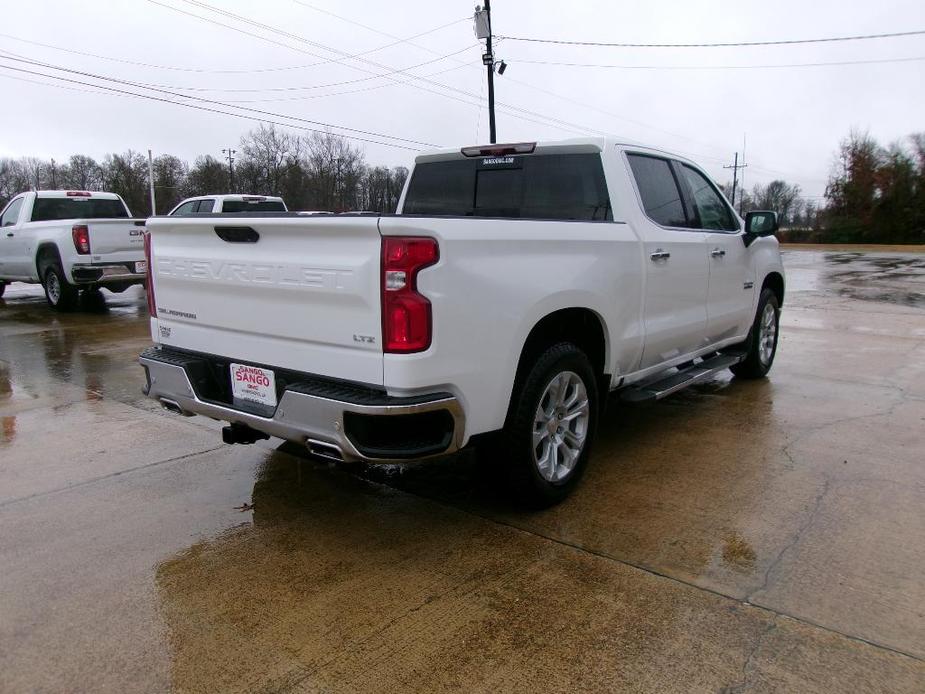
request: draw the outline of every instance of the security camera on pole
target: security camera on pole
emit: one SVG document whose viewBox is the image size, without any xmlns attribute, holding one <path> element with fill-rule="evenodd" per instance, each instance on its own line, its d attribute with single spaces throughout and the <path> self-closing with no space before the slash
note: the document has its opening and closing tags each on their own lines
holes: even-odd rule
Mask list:
<svg viewBox="0 0 925 694">
<path fill-rule="evenodd" d="M 474 28 L 477 38 L 486 40 L 486 50 L 482 57 L 483 64 L 487 66 L 490 139 L 491 144 L 496 144 L 496 133 L 494 99 L 494 82 L 493 78 L 496 65 L 498 66 L 498 73 L 503 75 L 507 67 L 505 61 L 495 61 L 492 46 L 491 19 L 490 0 L 485 0 L 484 10 L 481 6 L 476 6 L 474 17 Z"/>
</svg>

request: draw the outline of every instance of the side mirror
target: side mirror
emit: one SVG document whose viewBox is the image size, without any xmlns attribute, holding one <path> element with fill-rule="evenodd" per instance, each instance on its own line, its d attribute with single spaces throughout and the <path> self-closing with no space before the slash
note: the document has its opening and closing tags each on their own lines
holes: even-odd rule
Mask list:
<svg viewBox="0 0 925 694">
<path fill-rule="evenodd" d="M 775 234 L 779 230 L 779 225 L 777 213 L 773 211 L 763 210 L 756 210 L 747 213 L 745 221 L 745 231 L 743 239 L 747 247 L 757 238 Z"/>
</svg>

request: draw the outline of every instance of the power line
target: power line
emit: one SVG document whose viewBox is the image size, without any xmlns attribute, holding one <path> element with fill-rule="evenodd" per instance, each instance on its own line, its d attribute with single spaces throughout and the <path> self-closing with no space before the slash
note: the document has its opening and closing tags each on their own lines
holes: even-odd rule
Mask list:
<svg viewBox="0 0 925 694">
<path fill-rule="evenodd" d="M 916 57 L 908 57 L 881 59 L 824 62 L 784 64 L 736 65 L 639 65 L 582 63 L 530 60 L 507 59 L 513 64 L 532 64 L 552 66 L 602 68 L 630 70 L 729 70 L 752 69 L 795 68 L 835 66 L 908 62 L 925 60 L 925 55 Z"/>
<path fill-rule="evenodd" d="M 23 38 L 0 32 L 0 37 L 45 48 L 108 61 L 140 67 L 182 72 L 212 74 L 250 74 L 289 71 L 319 66 L 335 62 L 332 58 L 306 64 L 264 68 L 238 69 L 217 69 L 184 67 L 147 63 L 97 54 L 73 49 Z M 438 31 L 461 22 L 469 20 L 471 17 L 464 17 L 403 39 L 389 35 L 397 40 L 381 46 L 354 54 L 354 58 L 378 52 L 402 43 L 408 43 L 412 40 Z M 157 3 L 153 3 L 181 12 L 182 10 Z M 210 20 L 188 13 L 205 21 Z"/>
<path fill-rule="evenodd" d="M 478 44 L 470 44 L 465 47 L 433 59 L 402 68 L 394 68 L 391 72 L 378 75 L 371 75 L 367 77 L 315 85 L 300 86 L 245 88 L 200 87 L 141 82 L 135 84 L 146 87 L 198 92 L 243 93 L 281 92 L 304 91 L 349 85 L 373 80 L 393 74 L 402 73 L 438 62 L 472 49 Z"/>
<path fill-rule="evenodd" d="M 323 134 L 329 131 L 292 125 L 276 121 L 244 114 L 234 113 L 169 99 L 115 88 L 33 71 L 0 64 L 0 68 L 28 74 L 41 76 L 99 89 L 210 112 L 279 125 Z M 295 120 L 347 131 L 366 134 L 376 137 L 401 141 L 437 148 L 435 144 L 410 140 L 370 131 L 366 131 L 280 114 L 241 107 L 230 107 L 243 110 L 247 110 L 280 118 Z M 15 60 L 35 66 L 39 66 L 61 71 L 133 86 L 131 82 L 103 77 L 46 64 L 4 56 L 0 56 L 3 60 Z M 332 132 L 336 136 L 414 151 L 420 151 L 417 148 Z M 221 102 L 204 99 L 196 99 L 203 102 L 224 106 Z M 191 99 L 196 98 L 177 94 L 180 98 Z"/>
<path fill-rule="evenodd" d="M 735 42 L 703 43 L 635 43 L 580 41 L 536 38 L 532 37 L 518 37 L 503 35 L 498 36 L 508 40 L 526 42 L 599 47 L 644 48 L 709 48 L 732 47 L 771 46 L 820 43 L 891 38 L 912 36 L 925 34 L 925 29 L 911 31 L 821 38 Z"/>
<path fill-rule="evenodd" d="M 195 0 L 182 0 L 182 1 L 214 12 L 261 29 L 329 51 L 343 56 L 343 61 L 352 57 L 342 51 L 251 19 Z M 560 129 L 578 133 L 601 132 L 519 107 L 497 101 L 497 105 L 515 113 L 511 114 L 520 119 L 549 127 L 550 123 L 556 124 Z M 467 100 L 427 88 L 419 84 L 390 78 L 396 82 L 426 92 L 472 105 L 478 105 L 483 101 L 479 95 L 423 77 L 414 75 L 404 75 L 412 80 L 421 82 L 477 100 L 475 103 Z M 230 25 L 215 21 L 160 2 L 155 0 L 146 1 L 252 36 L 256 38 L 311 55 L 318 55 L 308 51 L 263 37 Z M 391 70 L 391 67 L 363 58 L 356 58 L 360 62 L 365 63 L 382 70 Z M 370 70 L 354 65 L 344 63 L 340 60 L 334 60 L 350 68 L 372 74 Z M 518 114 L 527 114 L 533 118 Z"/>
<path fill-rule="evenodd" d="M 383 146 L 412 151 L 421 151 L 415 148 L 388 142 L 383 142 L 366 138 L 300 126 L 269 119 L 237 113 L 229 112 L 198 105 L 174 101 L 164 98 L 146 94 L 142 94 L 67 78 L 5 65 L 0 65 L 0 69 L 45 77 L 70 83 L 83 85 L 110 92 L 117 96 L 124 96 L 140 98 L 184 107 L 207 112 L 230 116 L 256 122 L 260 122 L 292 129 L 338 137 L 343 139 L 360 141 Z M 9 75 L 0 75 L 9 78 L 32 82 L 46 86 L 67 89 L 74 91 L 86 91 L 49 83 L 43 83 L 32 80 L 26 80 Z"/>
</svg>

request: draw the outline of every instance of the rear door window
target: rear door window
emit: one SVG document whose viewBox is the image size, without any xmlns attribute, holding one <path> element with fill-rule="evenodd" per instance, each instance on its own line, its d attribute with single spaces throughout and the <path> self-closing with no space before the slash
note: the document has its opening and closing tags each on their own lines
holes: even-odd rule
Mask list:
<svg viewBox="0 0 925 694">
<path fill-rule="evenodd" d="M 593 221 L 613 220 L 600 154 L 548 154 L 461 159 L 442 162 L 424 162 L 415 167 L 403 207 L 404 213 L 437 216 L 466 216 Z"/>
<path fill-rule="evenodd" d="M 214 199 L 206 199 L 204 200 L 200 200 L 195 210 L 196 213 L 201 214 L 212 213 L 215 201 Z"/>
<path fill-rule="evenodd" d="M 637 154 L 627 154 L 628 158 L 639 193 L 647 216 L 658 224 L 668 227 L 689 227 L 679 187 L 668 160 L 662 158 Z"/>
</svg>

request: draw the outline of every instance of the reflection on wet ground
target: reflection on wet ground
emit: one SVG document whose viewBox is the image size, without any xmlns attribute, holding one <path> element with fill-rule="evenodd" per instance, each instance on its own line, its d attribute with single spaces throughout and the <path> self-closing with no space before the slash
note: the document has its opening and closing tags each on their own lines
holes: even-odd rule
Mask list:
<svg viewBox="0 0 925 694">
<path fill-rule="evenodd" d="M 890 254 L 854 253 L 825 253 L 826 264 L 833 267 L 826 272 L 826 279 L 843 296 L 856 299 L 867 300 L 919 307 L 925 307 L 925 255 L 898 256 Z"/>
<path fill-rule="evenodd" d="M 925 256 L 802 251 L 785 254 L 789 281 L 778 362 L 769 381 L 741 383 L 727 375 L 650 407 L 610 407 L 586 478 L 574 497 L 555 509 L 533 514 L 511 508 L 498 492 L 493 469 L 473 453 L 404 469 L 333 466 L 308 460 L 294 446 L 223 447 L 216 423 L 167 416 L 140 395 L 141 372 L 133 360 L 149 341 L 143 293 L 101 294 L 93 311 L 58 316 L 46 310 L 40 291 L 14 284 L 0 306 L 0 690 L 304 691 L 415 690 L 838 691 L 921 691 L 925 686 L 925 467 L 925 307 L 921 302 Z"/>
</svg>

